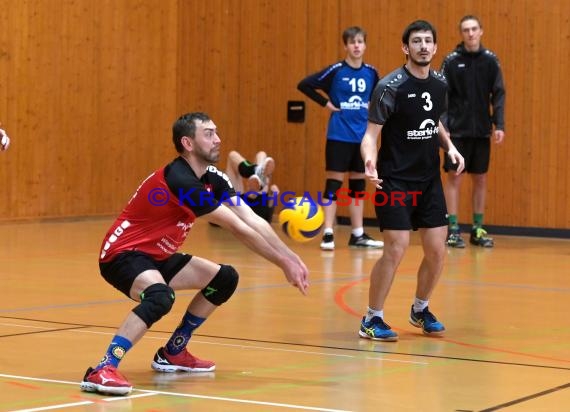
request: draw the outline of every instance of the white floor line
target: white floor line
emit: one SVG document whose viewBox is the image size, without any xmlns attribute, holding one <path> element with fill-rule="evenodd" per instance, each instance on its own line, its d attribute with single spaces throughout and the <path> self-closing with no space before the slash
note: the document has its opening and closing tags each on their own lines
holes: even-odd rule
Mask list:
<svg viewBox="0 0 570 412">
<path fill-rule="evenodd" d="M 236 403 L 240 403 L 295 409 L 326 412 L 351 412 L 347 410 L 322 408 L 291 404 L 258 401 L 224 397 L 200 395 L 174 392 L 133 389 L 141 394 L 124 397 L 119 397 L 101 398 L 106 402 L 123 400 L 146 396 L 162 395 L 200 399 L 213 400 Z M 76 406 L 93 404 L 96 402 L 90 401 L 82 401 L 80 402 L 68 403 L 35 408 L 31 409 L 22 409 L 9 412 L 35 412 L 59 409 Z M 0 378 L 14 379 L 53 383 L 66 384 L 78 386 L 79 382 L 74 382 L 58 380 L 35 378 L 23 376 L 0 374 Z"/>
</svg>

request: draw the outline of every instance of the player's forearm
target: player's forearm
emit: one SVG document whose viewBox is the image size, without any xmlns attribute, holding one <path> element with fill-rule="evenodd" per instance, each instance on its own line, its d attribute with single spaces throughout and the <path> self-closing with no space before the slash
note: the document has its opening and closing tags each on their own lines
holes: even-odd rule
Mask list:
<svg viewBox="0 0 570 412">
<path fill-rule="evenodd" d="M 276 251 L 283 254 L 292 260 L 297 260 L 298 256 L 292 251 L 288 247 L 279 237 L 268 222 L 262 218 L 253 213 L 251 214 L 254 216 L 250 216 L 248 220 L 245 220 L 250 227 L 264 238 L 268 245 L 272 246 Z"/>
<path fill-rule="evenodd" d="M 365 164 L 370 159 L 375 166 L 377 159 L 377 149 L 375 140 L 369 134 L 365 134 L 361 143 L 360 149 L 362 158 Z"/>
<path fill-rule="evenodd" d="M 447 152 L 453 147 L 453 145 L 451 141 L 450 135 L 447 131 L 443 126 L 442 122 L 440 120 L 439 124 L 439 128 L 438 135 L 439 142 L 444 151 Z"/>
</svg>

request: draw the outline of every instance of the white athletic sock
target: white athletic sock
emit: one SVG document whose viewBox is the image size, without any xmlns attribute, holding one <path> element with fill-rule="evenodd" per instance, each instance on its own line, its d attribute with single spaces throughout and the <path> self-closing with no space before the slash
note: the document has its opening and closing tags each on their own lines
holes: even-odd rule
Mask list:
<svg viewBox="0 0 570 412">
<path fill-rule="evenodd" d="M 419 313 L 417 312 L 422 312 L 427 306 L 428 308 L 429 300 L 422 300 L 416 297 L 414 300 L 413 307 L 414 312 Z"/>
<path fill-rule="evenodd" d="M 375 310 L 368 307 L 367 312 L 365 316 L 365 320 L 366 322 L 370 321 L 371 318 L 376 316 L 382 318 L 383 320 L 383 310 Z"/>
<path fill-rule="evenodd" d="M 323 230 L 323 234 L 331 234 L 332 236 L 333 232 L 333 229 L 331 228 L 326 228 Z"/>
<path fill-rule="evenodd" d="M 363 227 L 358 227 L 360 228 L 354 228 L 352 229 L 352 233 L 355 237 L 359 237 L 363 235 L 364 232 Z"/>
</svg>

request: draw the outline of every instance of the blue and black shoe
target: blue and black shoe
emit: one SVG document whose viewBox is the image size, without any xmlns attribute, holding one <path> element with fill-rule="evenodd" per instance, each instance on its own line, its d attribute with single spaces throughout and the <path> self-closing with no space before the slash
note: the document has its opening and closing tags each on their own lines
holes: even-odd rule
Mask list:
<svg viewBox="0 0 570 412">
<path fill-rule="evenodd" d="M 363 316 L 359 332 L 360 337 L 369 339 L 373 340 L 384 341 L 398 341 L 398 334 L 391 330 L 390 326 L 384 322 L 382 318 L 375 316 L 368 321 L 367 322 Z"/>
<path fill-rule="evenodd" d="M 446 242 L 447 246 L 454 248 L 465 248 L 465 243 L 462 237 L 461 236 L 459 227 L 455 227 L 449 227 L 448 229 L 448 233 Z"/>
<path fill-rule="evenodd" d="M 443 335 L 445 331 L 445 327 L 442 323 L 438 321 L 434 314 L 430 312 L 428 306 L 421 312 L 414 312 L 413 305 L 412 305 L 409 322 L 414 326 L 422 329 L 424 334 L 434 336 L 439 336 Z"/>
</svg>

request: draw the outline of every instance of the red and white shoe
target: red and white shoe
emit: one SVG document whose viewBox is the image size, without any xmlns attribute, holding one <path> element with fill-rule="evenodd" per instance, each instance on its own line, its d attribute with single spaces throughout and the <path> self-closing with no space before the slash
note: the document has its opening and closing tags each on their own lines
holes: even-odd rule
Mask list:
<svg viewBox="0 0 570 412">
<path fill-rule="evenodd" d="M 88 392 L 95 392 L 103 394 L 118 395 L 127 395 L 132 391 L 132 387 L 131 383 L 127 381 L 125 377 L 118 372 L 116 368 L 110 365 L 108 365 L 96 370 L 90 367 L 88 368 L 80 385 L 80 390 Z"/>
<path fill-rule="evenodd" d="M 155 371 L 171 373 L 176 371 L 193 372 L 209 372 L 215 370 L 215 363 L 211 361 L 198 359 L 192 355 L 185 349 L 177 355 L 171 355 L 163 348 L 159 348 L 155 355 L 151 366 Z"/>
</svg>

